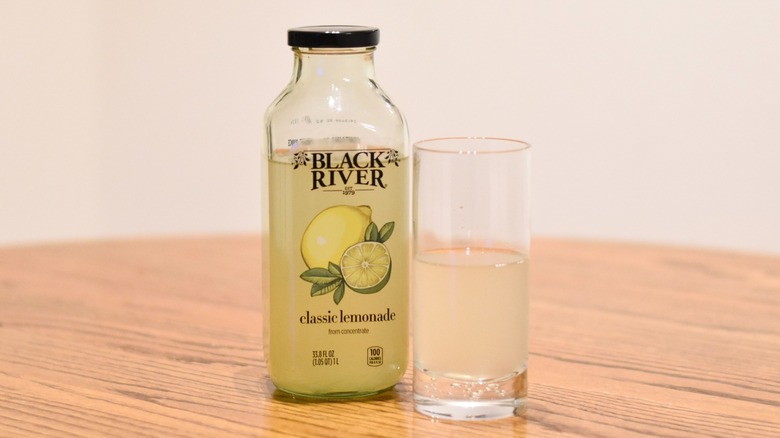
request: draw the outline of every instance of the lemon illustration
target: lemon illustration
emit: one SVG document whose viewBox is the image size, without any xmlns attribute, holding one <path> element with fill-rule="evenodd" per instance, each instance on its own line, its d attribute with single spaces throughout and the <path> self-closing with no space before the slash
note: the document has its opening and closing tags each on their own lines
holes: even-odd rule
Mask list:
<svg viewBox="0 0 780 438">
<path fill-rule="evenodd" d="M 382 243 L 371 241 L 354 244 L 345 251 L 340 261 L 340 268 L 346 285 L 356 292 L 366 294 L 378 292 L 386 285 L 390 277 L 391 269 L 391 259 L 387 247 Z"/>
<path fill-rule="evenodd" d="M 365 206 L 336 205 L 323 210 L 312 219 L 303 234 L 301 242 L 301 253 L 305 263 L 309 268 L 318 267 L 328 267 L 328 261 L 337 263 L 348 248 L 353 245 L 364 240 L 365 230 L 371 222 L 371 207 Z"/>
</svg>

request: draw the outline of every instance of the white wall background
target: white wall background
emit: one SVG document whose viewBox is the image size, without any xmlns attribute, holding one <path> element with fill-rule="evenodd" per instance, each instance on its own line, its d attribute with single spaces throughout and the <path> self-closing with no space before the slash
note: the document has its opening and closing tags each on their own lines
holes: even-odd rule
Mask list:
<svg viewBox="0 0 780 438">
<path fill-rule="evenodd" d="M 629 240 L 780 253 L 780 0 L 417 1 L 367 2 L 363 0 L 299 1 L 111 0 L 0 0 L 0 245 L 122 237 L 216 233 L 253 233 L 261 231 L 262 113 L 288 80 L 293 58 L 286 45 L 286 28 L 310 24 L 366 24 L 380 27 L 383 35 L 376 58 L 379 80 L 406 114 L 413 140 L 442 135 L 490 135 L 522 138 L 534 144 L 534 234 Z"/>
</svg>

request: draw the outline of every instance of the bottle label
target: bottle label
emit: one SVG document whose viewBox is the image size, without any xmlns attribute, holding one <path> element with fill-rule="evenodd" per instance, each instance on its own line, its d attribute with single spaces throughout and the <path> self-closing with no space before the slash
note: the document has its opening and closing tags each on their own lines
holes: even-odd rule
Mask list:
<svg viewBox="0 0 780 438">
<path fill-rule="evenodd" d="M 351 142 L 347 136 L 320 140 L 296 139 L 288 140 L 287 156 L 269 163 L 271 267 L 271 359 L 269 363 L 272 377 L 282 388 L 303 393 L 356 392 L 382 389 L 396 382 L 387 380 L 388 369 L 402 370 L 406 367 L 407 354 L 409 233 L 408 224 L 409 162 L 396 149 L 385 147 L 361 148 L 343 144 Z M 289 388 L 281 381 L 284 376 L 294 377 L 301 388 Z M 322 148 L 325 141 L 332 147 Z"/>
</svg>

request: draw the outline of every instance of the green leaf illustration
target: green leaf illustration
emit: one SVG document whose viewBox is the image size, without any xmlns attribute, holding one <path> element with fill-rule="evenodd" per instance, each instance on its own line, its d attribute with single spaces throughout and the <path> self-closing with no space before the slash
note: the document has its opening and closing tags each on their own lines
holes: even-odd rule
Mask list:
<svg viewBox="0 0 780 438">
<path fill-rule="evenodd" d="M 311 290 L 311 296 L 317 296 L 324 295 L 333 291 L 340 287 L 343 289 L 343 282 L 340 278 L 329 283 L 325 284 L 313 284 Z"/>
<path fill-rule="evenodd" d="M 372 221 L 369 226 L 367 228 L 365 232 L 365 241 L 377 241 L 379 233 L 376 224 Z"/>
<path fill-rule="evenodd" d="M 394 222 L 388 222 L 382 226 L 378 233 L 378 242 L 383 243 L 387 241 L 393 233 L 394 227 Z"/>
<path fill-rule="evenodd" d="M 301 279 L 308 282 L 316 284 L 326 284 L 341 278 L 341 275 L 335 275 L 327 269 L 323 268 L 313 268 L 303 272 L 300 276 Z"/>
<path fill-rule="evenodd" d="M 338 305 L 343 298 L 345 293 L 345 285 L 343 281 L 339 281 L 339 283 L 334 294 L 334 303 Z"/>
<path fill-rule="evenodd" d="M 339 278 L 343 277 L 340 269 L 338 265 L 334 264 L 333 262 L 329 262 L 328 269 L 328 271 L 332 274 L 338 276 Z"/>
</svg>

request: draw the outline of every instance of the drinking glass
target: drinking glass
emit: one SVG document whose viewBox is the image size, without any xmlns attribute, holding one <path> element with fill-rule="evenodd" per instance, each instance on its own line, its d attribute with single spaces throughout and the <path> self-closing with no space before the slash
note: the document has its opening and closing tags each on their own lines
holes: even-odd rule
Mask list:
<svg viewBox="0 0 780 438">
<path fill-rule="evenodd" d="M 414 144 L 413 230 L 414 234 L 412 307 L 413 315 L 414 390 L 415 410 L 430 416 L 443 419 L 474 420 L 499 418 L 522 414 L 525 410 L 527 387 L 528 325 L 528 282 L 530 231 L 529 222 L 529 165 L 530 145 L 519 140 L 475 137 L 427 139 Z"/>
</svg>

